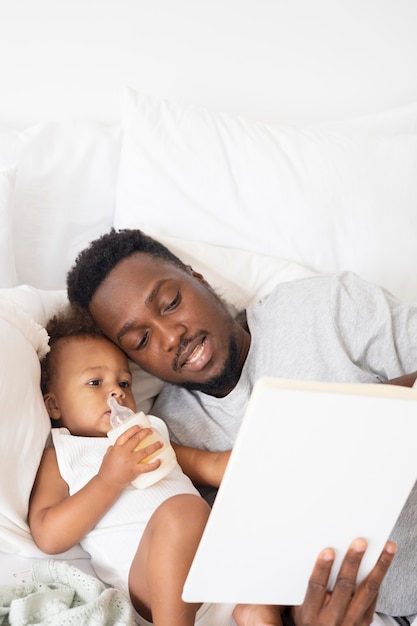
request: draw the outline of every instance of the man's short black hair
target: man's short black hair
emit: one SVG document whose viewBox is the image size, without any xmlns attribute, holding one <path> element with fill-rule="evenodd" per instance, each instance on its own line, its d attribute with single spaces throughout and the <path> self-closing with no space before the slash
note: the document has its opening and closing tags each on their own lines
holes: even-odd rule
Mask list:
<svg viewBox="0 0 417 626">
<path fill-rule="evenodd" d="M 68 297 L 71 303 L 75 303 L 87 310 L 95 292 L 111 271 L 122 260 L 136 253 L 146 253 L 161 261 L 169 263 L 183 270 L 187 267 L 182 261 L 160 242 L 144 234 L 140 229 L 124 229 L 116 231 L 113 227 L 110 232 L 91 242 L 87 248 L 80 252 L 73 266 L 67 276 L 67 283 Z"/>
</svg>

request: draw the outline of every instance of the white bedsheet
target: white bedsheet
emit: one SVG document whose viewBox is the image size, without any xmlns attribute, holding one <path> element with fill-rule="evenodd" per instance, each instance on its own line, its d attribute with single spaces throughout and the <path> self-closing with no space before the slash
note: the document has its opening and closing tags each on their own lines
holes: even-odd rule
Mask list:
<svg viewBox="0 0 417 626">
<path fill-rule="evenodd" d="M 0 551 L 0 585 L 24 582 L 30 576 L 31 564 L 35 559 L 12 554 Z M 76 567 L 86 573 L 94 576 L 96 575 L 93 569 L 89 558 L 81 558 L 79 559 L 71 559 L 69 562 Z"/>
</svg>

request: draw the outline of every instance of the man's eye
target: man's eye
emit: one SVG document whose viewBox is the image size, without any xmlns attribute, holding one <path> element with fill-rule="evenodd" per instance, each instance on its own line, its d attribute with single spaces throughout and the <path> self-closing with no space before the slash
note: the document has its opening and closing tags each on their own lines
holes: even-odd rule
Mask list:
<svg viewBox="0 0 417 626">
<path fill-rule="evenodd" d="M 147 331 L 139 342 L 136 347 L 136 350 L 139 350 L 143 348 L 147 345 L 149 337 L 149 332 Z"/>
<path fill-rule="evenodd" d="M 88 385 L 93 386 L 99 386 L 101 382 L 99 379 L 96 379 L 88 381 Z"/>
<path fill-rule="evenodd" d="M 176 308 L 181 301 L 181 295 L 179 291 L 171 302 L 164 310 L 168 312 Z"/>
</svg>

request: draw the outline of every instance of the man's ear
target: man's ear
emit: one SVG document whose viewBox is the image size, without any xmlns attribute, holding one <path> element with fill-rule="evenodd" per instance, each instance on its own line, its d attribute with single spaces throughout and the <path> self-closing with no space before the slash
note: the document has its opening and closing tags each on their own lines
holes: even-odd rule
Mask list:
<svg viewBox="0 0 417 626">
<path fill-rule="evenodd" d="M 61 418 L 61 412 L 57 402 L 56 397 L 53 393 L 48 392 L 44 396 L 44 401 L 46 409 L 50 418 L 53 420 L 58 422 Z"/>
<path fill-rule="evenodd" d="M 186 269 L 188 273 L 189 273 L 195 278 L 201 282 L 206 286 L 211 287 L 202 274 L 194 270 L 193 269 L 191 265 L 187 265 Z"/>
</svg>

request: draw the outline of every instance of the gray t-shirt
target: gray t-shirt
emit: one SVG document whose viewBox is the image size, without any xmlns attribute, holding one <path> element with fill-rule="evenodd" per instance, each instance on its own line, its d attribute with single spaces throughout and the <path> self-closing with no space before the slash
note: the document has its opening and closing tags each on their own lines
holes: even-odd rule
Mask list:
<svg viewBox="0 0 417 626">
<path fill-rule="evenodd" d="M 255 381 L 264 375 L 304 380 L 375 383 L 388 380 L 417 370 L 417 306 L 403 303 L 381 288 L 365 281 L 352 273 L 347 272 L 339 276 L 332 275 L 316 276 L 292 282 L 279 284 L 272 293 L 247 311 L 247 320 L 251 335 L 251 346 L 239 382 L 232 392 L 224 398 L 215 398 L 199 392 L 189 392 L 177 386 L 165 384 L 152 409 L 152 413 L 163 418 L 167 423 L 172 439 L 182 444 L 212 450 L 226 450 L 232 448 Z M 417 490 L 415 487 L 394 529 L 392 537 L 398 544 L 399 550 L 383 584 L 377 608 L 381 612 L 392 615 L 406 615 L 417 613 L 417 526 Z"/>
</svg>

